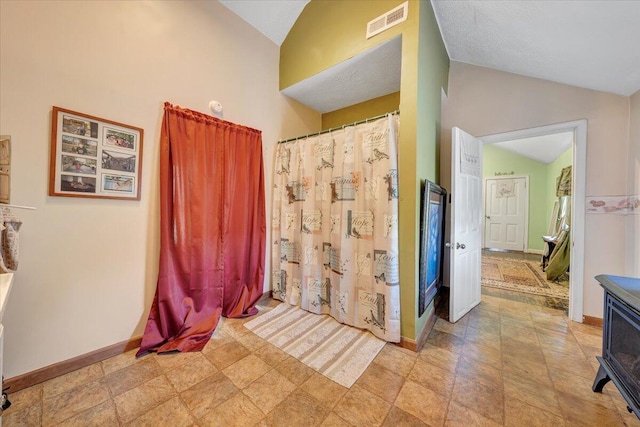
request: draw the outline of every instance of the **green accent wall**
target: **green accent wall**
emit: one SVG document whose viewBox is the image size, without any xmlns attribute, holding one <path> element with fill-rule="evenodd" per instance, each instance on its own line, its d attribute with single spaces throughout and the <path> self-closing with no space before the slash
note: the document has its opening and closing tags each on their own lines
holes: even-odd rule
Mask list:
<svg viewBox="0 0 640 427">
<path fill-rule="evenodd" d="M 328 129 L 348 124 L 394 111 L 399 109 L 400 101 L 400 92 L 395 92 L 344 108 L 323 114 L 321 118 L 322 122 L 322 129 Z"/>
<path fill-rule="evenodd" d="M 529 175 L 529 221 L 527 249 L 543 250 L 543 242 L 541 237 L 547 233 L 549 215 L 547 214 L 548 192 L 547 180 L 548 174 L 548 165 L 491 145 L 486 143 L 483 147 L 483 174 L 485 178 L 495 177 L 497 173 L 514 173 L 514 175 Z"/>
<path fill-rule="evenodd" d="M 305 8 L 280 47 L 280 90 L 284 89 L 397 36 L 402 35 L 401 80 L 400 89 L 399 188 L 399 235 L 401 322 L 401 336 L 414 340 L 420 335 L 433 308 L 432 306 L 420 319 L 417 315 L 418 295 L 420 181 L 426 178 L 436 180 L 438 176 L 438 142 L 440 122 L 441 90 L 447 87 L 449 61 L 430 2 L 409 0 L 407 20 L 369 39 L 365 39 L 367 23 L 404 2 L 395 0 L 360 1 L 356 0 L 328 1 L 324 0 L 312 0 Z"/>
<path fill-rule="evenodd" d="M 528 175 L 530 188 L 529 193 L 529 223 L 527 249 L 543 250 L 544 246 L 541 236 L 546 235 L 554 203 L 557 199 L 555 192 L 556 179 L 563 168 L 573 164 L 573 148 L 568 149 L 550 164 L 543 163 L 491 145 L 486 143 L 483 148 L 483 174 L 485 178 L 495 177 L 497 173 L 514 173 L 514 175 Z"/>
<path fill-rule="evenodd" d="M 553 162 L 548 165 L 547 172 L 547 227 L 553 211 L 554 202 L 559 199 L 556 195 L 556 180 L 560 175 L 562 169 L 573 164 L 573 147 L 571 147 L 562 154 Z"/>
</svg>

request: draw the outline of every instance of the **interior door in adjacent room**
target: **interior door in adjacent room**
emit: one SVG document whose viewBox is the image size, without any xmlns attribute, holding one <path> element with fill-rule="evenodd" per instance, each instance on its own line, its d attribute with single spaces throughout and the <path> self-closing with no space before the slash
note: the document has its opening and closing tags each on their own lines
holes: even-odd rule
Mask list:
<svg viewBox="0 0 640 427">
<path fill-rule="evenodd" d="M 458 128 L 454 127 L 452 131 L 451 158 L 451 224 L 450 241 L 446 245 L 450 250 L 450 287 L 449 322 L 455 322 L 481 302 L 481 264 L 482 228 L 482 142 Z"/>
<path fill-rule="evenodd" d="M 528 202 L 528 192 L 527 177 L 498 177 L 485 179 L 485 206 L 484 247 L 488 248 L 519 251 L 524 251 L 526 239 Z"/>
</svg>

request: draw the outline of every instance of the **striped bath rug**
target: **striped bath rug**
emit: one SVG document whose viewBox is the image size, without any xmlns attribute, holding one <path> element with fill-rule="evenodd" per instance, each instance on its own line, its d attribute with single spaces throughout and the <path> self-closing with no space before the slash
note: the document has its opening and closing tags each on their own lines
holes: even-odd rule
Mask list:
<svg viewBox="0 0 640 427">
<path fill-rule="evenodd" d="M 320 315 L 308 312 L 293 306 L 283 303 L 254 319 L 245 323 L 245 327 L 298 360 L 337 383 L 348 388 L 358 379 L 386 343 L 370 333 L 338 322 L 328 315 Z"/>
</svg>

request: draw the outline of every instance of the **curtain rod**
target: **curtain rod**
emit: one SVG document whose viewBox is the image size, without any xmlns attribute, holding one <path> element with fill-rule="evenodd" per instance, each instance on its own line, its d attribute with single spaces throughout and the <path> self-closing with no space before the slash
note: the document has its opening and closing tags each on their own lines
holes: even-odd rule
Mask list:
<svg viewBox="0 0 640 427">
<path fill-rule="evenodd" d="M 394 111 L 383 114 L 351 123 L 324 130 L 317 132 L 288 139 L 279 141 L 278 144 L 285 143 L 312 136 L 316 136 L 331 132 L 336 130 L 343 129 L 348 126 L 353 126 L 382 118 L 388 116 L 389 114 L 393 115 L 400 114 L 400 109 Z"/>
<path fill-rule="evenodd" d="M 32 210 L 36 210 L 36 208 L 34 207 L 18 205 L 8 204 L 4 203 L 0 203 L 0 207 L 5 207 L 21 209 Z"/>
</svg>

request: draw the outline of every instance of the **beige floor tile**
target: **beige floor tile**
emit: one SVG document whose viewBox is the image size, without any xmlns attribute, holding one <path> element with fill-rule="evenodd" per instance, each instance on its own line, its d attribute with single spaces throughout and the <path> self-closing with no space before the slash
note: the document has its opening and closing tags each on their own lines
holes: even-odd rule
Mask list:
<svg viewBox="0 0 640 427">
<path fill-rule="evenodd" d="M 217 328 L 211 338 L 202 351 L 203 354 L 206 354 L 216 350 L 220 347 L 230 343 L 235 342 L 235 339 L 231 337 Z"/>
<path fill-rule="evenodd" d="M 408 353 L 406 350 L 392 344 L 386 344 L 378 354 L 374 360 L 374 362 L 399 375 L 404 377 L 408 376 L 417 358 L 417 353 Z"/>
<path fill-rule="evenodd" d="M 407 380 L 405 383 L 396 400 L 395 406 L 431 426 L 438 426 L 442 425 L 444 421 L 449 399 L 442 395 L 434 392 L 421 386 L 413 381 Z"/>
<path fill-rule="evenodd" d="M 502 343 L 502 352 L 503 356 L 511 356 L 538 363 L 544 364 L 545 362 L 544 354 L 539 345 L 528 342 L 525 342 L 514 337 L 509 339 L 503 338 Z"/>
<path fill-rule="evenodd" d="M 470 426 L 485 427 L 500 427 L 502 424 L 479 414 L 475 411 L 464 406 L 455 401 L 450 401 L 444 425 L 447 427 L 466 427 Z"/>
<path fill-rule="evenodd" d="M 187 427 L 192 426 L 195 421 L 179 397 L 174 398 L 154 408 L 126 425 L 128 427 L 158 426 Z"/>
<path fill-rule="evenodd" d="M 266 363 L 256 356 L 251 354 L 222 370 L 223 374 L 229 378 L 238 389 L 243 389 L 262 376 L 271 369 Z"/>
<path fill-rule="evenodd" d="M 391 405 L 379 397 L 355 384 L 343 397 L 334 408 L 334 412 L 349 423 L 359 426 L 380 426 L 383 422 L 389 410 Z"/>
<path fill-rule="evenodd" d="M 418 355 L 419 359 L 439 367 L 448 371 L 455 371 L 459 359 L 459 355 L 433 345 L 426 343 Z"/>
<path fill-rule="evenodd" d="M 501 391 L 502 387 L 503 376 L 501 367 L 498 368 L 493 364 L 486 363 L 469 357 L 461 357 L 459 361 L 456 373 L 456 380 L 460 378 L 480 383 L 487 387 L 500 391 Z"/>
<path fill-rule="evenodd" d="M 482 344 L 486 346 L 495 348 L 497 350 L 501 350 L 501 337 L 499 323 L 497 326 L 490 328 L 477 328 L 471 323 L 467 328 L 465 338 L 465 343 L 471 343 Z"/>
<path fill-rule="evenodd" d="M 396 427 L 400 426 L 405 427 L 428 427 L 427 424 L 416 417 L 410 414 L 395 406 L 392 406 L 389 411 L 382 425 L 384 427 Z"/>
<path fill-rule="evenodd" d="M 118 370 L 134 364 L 149 359 L 145 357 L 137 358 L 135 356 L 138 350 L 137 348 L 113 357 L 112 357 L 99 363 L 101 364 L 105 375 L 107 375 Z"/>
<path fill-rule="evenodd" d="M 43 389 L 42 384 L 39 384 L 32 386 L 14 393 L 9 392 L 9 398 L 12 403 L 12 406 L 3 412 L 2 416 L 5 416 L 15 411 L 21 410 L 36 405 L 40 405 L 42 401 Z"/>
<path fill-rule="evenodd" d="M 73 417 L 62 422 L 57 426 L 72 427 L 101 426 L 111 426 L 118 425 L 119 421 L 118 420 L 114 403 L 110 399 L 100 404 L 88 409 Z"/>
<path fill-rule="evenodd" d="M 503 366 L 503 356 L 501 350 L 492 345 L 490 346 L 486 345 L 486 343 L 466 342 L 460 354 L 465 356 L 466 358 L 475 360 L 499 369 Z"/>
<path fill-rule="evenodd" d="M 9 426 L 27 426 L 32 427 L 42 426 L 42 401 L 38 400 L 27 406 L 17 406 L 14 402 L 9 409 L 2 414 L 2 421 L 6 427 Z"/>
<path fill-rule="evenodd" d="M 512 397 L 508 397 L 505 402 L 505 426 L 510 427 L 521 427 L 525 421 L 528 427 L 546 427 L 553 426 L 561 427 L 565 425 L 564 420 L 561 416 L 556 415 L 547 409 L 529 405 Z"/>
<path fill-rule="evenodd" d="M 234 363 L 250 354 L 249 350 L 241 344 L 234 340 L 233 341 L 221 346 L 214 351 L 209 352 L 205 354 L 206 356 L 213 364 L 217 369 L 222 370 Z"/>
<path fill-rule="evenodd" d="M 268 343 L 265 346 L 261 347 L 253 352 L 254 355 L 260 358 L 271 367 L 275 367 L 285 359 L 288 357 L 287 353 L 272 345 Z"/>
<path fill-rule="evenodd" d="M 563 370 L 559 370 L 553 367 L 549 367 L 549 372 L 555 388 L 558 392 L 558 397 L 561 395 L 571 395 L 588 402 L 600 404 L 606 407 L 611 407 L 613 404 L 611 395 L 618 390 L 610 383 L 604 388 L 602 393 L 596 393 L 592 391 L 592 387 L 594 378 L 584 378 Z"/>
<path fill-rule="evenodd" d="M 263 414 L 251 401 L 248 397 L 241 393 L 238 393 L 229 399 L 215 408 L 207 412 L 198 422 L 201 426 L 216 427 L 241 427 L 252 426 L 259 422 L 262 418 Z"/>
<path fill-rule="evenodd" d="M 503 423 L 504 405 L 504 397 L 502 388 L 498 389 L 497 388 L 488 386 L 478 381 L 471 380 L 458 376 L 454 388 L 452 396 L 452 400 L 465 407 L 473 410 L 477 412 L 481 415 L 498 423 Z"/>
<path fill-rule="evenodd" d="M 167 401 L 176 395 L 175 390 L 164 376 L 159 376 L 135 388 L 117 396 L 114 399 L 119 418 L 125 423 L 131 421 L 160 404 Z"/>
<path fill-rule="evenodd" d="M 504 384 L 504 390 L 507 401 L 511 399 L 516 399 L 529 405 L 559 416 L 562 415 L 558 401 L 557 394 L 552 385 L 541 386 L 539 379 L 528 378 L 516 375 L 515 377 L 505 373 Z"/>
<path fill-rule="evenodd" d="M 508 374 L 513 377 L 518 377 L 527 378 L 537 382 L 542 385 L 548 386 L 552 386 L 552 382 L 551 382 L 546 364 L 526 360 L 508 355 L 503 356 L 503 375 L 506 376 Z"/>
<path fill-rule="evenodd" d="M 587 360 L 579 357 L 566 355 L 565 353 L 560 353 L 549 351 L 544 351 L 545 355 L 547 366 L 561 371 L 565 371 L 584 378 L 593 381 L 598 370 L 594 368 L 594 364 Z M 581 351 L 578 355 L 582 355 Z"/>
<path fill-rule="evenodd" d="M 451 334 L 439 331 L 432 330 L 427 339 L 427 343 L 447 350 L 453 352 L 458 353 L 462 353 L 462 348 L 464 344 L 464 339 Z"/>
<path fill-rule="evenodd" d="M 344 395 L 348 390 L 347 388 L 334 382 L 320 373 L 314 373 L 311 377 L 301 384 L 299 388 L 303 391 L 314 397 L 324 407 L 332 409 L 335 405 Z"/>
<path fill-rule="evenodd" d="M 178 392 L 181 392 L 191 387 L 201 381 L 213 375 L 218 371 L 208 359 L 203 354 L 198 354 L 198 357 L 189 363 L 166 371 L 165 375 L 169 381 Z"/>
<path fill-rule="evenodd" d="M 459 321 L 455 323 L 451 323 L 444 319 L 438 318 L 433 326 L 433 330 L 435 330 L 451 334 L 461 338 L 465 337 L 467 326 L 467 320 Z"/>
<path fill-rule="evenodd" d="M 317 426 L 321 424 L 329 414 L 330 411 L 324 407 L 319 401 L 304 391 L 297 389 L 292 393 L 279 405 L 275 408 L 260 422 L 259 426 L 284 426 Z"/>
<path fill-rule="evenodd" d="M 332 412 L 325 418 L 326 419 L 322 422 L 321 427 L 352 427 L 352 425 L 344 420 L 336 414 Z"/>
<path fill-rule="evenodd" d="M 189 389 L 182 392 L 180 396 L 183 400 L 188 408 L 196 418 L 201 418 L 206 414 L 239 392 L 238 388 L 222 373 L 218 372 L 193 386 Z"/>
<path fill-rule="evenodd" d="M 289 356 L 275 367 L 276 370 L 290 381 L 296 385 L 300 385 L 316 372 L 311 368 L 296 359 Z"/>
<path fill-rule="evenodd" d="M 559 394 L 558 398 L 565 421 L 566 425 L 574 427 L 581 426 L 616 427 L 624 425 L 622 419 L 611 401 L 611 406 L 599 403 L 586 401 L 569 394 Z"/>
<path fill-rule="evenodd" d="M 390 403 L 394 402 L 405 380 L 405 378 L 383 367 L 377 363 L 371 363 L 356 383 L 357 385 Z M 418 360 L 416 363 L 425 363 Z"/>
<path fill-rule="evenodd" d="M 271 370 L 242 390 L 243 393 L 250 398 L 253 403 L 265 414 L 269 412 L 287 398 L 292 391 L 297 387 L 285 377 L 275 370 Z"/>
<path fill-rule="evenodd" d="M 257 335 L 251 332 L 242 336 L 236 340 L 243 345 L 252 352 L 260 348 L 268 343 L 267 341 L 261 338 Z"/>
<path fill-rule="evenodd" d="M 104 376 L 104 375 L 101 365 L 98 363 L 71 372 L 42 383 L 43 394 L 43 398 L 47 399 L 67 392 L 79 386 L 96 381 Z"/>
<path fill-rule="evenodd" d="M 43 407 L 42 426 L 48 426 L 58 424 L 110 399 L 109 391 L 103 380 L 97 380 L 79 386 L 62 394 L 58 394 L 52 397 L 43 399 Z"/>
<path fill-rule="evenodd" d="M 419 359 L 416 362 L 413 369 L 407 379 L 446 397 L 450 397 L 452 392 L 455 380 L 455 373 L 456 372 L 444 369 Z"/>
<path fill-rule="evenodd" d="M 153 354 L 151 355 L 161 367 L 165 371 L 190 363 L 197 359 L 201 354 L 201 352 L 172 352 L 174 353 Z"/>
<path fill-rule="evenodd" d="M 128 365 L 105 376 L 105 383 L 108 386 L 112 396 L 116 396 L 134 388 L 152 379 L 162 375 L 162 370 L 154 358 L 150 357 L 142 360 L 137 363 Z"/>
<path fill-rule="evenodd" d="M 242 319 L 226 319 L 223 325 L 221 330 L 226 334 L 237 340 L 243 336 L 251 332 L 248 328 L 244 327 L 244 323 L 252 319 L 248 318 L 243 321 Z"/>
</svg>

